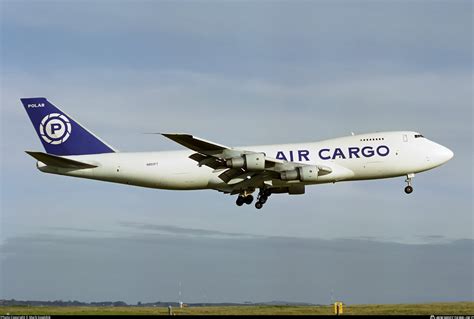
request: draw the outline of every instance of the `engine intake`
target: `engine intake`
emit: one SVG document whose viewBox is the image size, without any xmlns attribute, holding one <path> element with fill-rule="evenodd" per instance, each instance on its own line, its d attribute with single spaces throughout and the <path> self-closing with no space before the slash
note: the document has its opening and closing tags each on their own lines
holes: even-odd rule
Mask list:
<svg viewBox="0 0 474 319">
<path fill-rule="evenodd" d="M 317 166 L 302 166 L 304 167 L 299 167 L 293 170 L 285 171 L 281 172 L 280 174 L 280 178 L 285 181 L 288 181 L 299 180 L 303 182 L 312 182 L 317 181 L 318 177 L 318 174 L 319 170 Z"/>
<path fill-rule="evenodd" d="M 231 158 L 226 161 L 226 166 L 230 168 L 243 168 L 250 171 L 261 171 L 265 169 L 265 153 L 253 153 L 251 154 L 246 154 L 241 157 Z"/>
</svg>

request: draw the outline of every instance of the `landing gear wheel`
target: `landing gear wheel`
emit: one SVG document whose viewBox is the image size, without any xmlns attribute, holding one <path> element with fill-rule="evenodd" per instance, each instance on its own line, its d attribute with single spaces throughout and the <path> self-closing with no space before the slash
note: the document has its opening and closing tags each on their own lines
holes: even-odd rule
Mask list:
<svg viewBox="0 0 474 319">
<path fill-rule="evenodd" d="M 237 200 L 236 201 L 236 205 L 238 206 L 242 206 L 244 204 L 245 200 L 245 198 L 241 196 L 238 196 Z"/>
<path fill-rule="evenodd" d="M 253 202 L 254 198 L 252 195 L 249 195 L 245 197 L 245 202 L 248 206 L 249 205 Z"/>
<path fill-rule="evenodd" d="M 408 184 L 407 185 L 404 190 L 406 194 L 411 194 L 413 191 L 412 183 L 412 179 L 413 179 L 415 175 L 414 173 L 409 173 L 411 174 L 407 174 L 407 179 L 404 181 Z"/>
<path fill-rule="evenodd" d="M 260 203 L 265 204 L 268 199 L 268 197 L 264 195 L 262 195 L 261 197 L 260 195 L 259 202 L 262 202 Z"/>
<path fill-rule="evenodd" d="M 257 209 L 261 209 L 263 207 L 263 203 L 262 203 L 259 201 L 258 200 L 255 204 L 255 206 Z"/>
</svg>

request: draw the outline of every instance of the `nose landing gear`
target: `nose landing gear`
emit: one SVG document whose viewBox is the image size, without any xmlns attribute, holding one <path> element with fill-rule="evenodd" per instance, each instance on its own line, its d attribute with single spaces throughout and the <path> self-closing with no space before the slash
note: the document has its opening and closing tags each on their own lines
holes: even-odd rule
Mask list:
<svg viewBox="0 0 474 319">
<path fill-rule="evenodd" d="M 411 186 L 412 184 L 412 180 L 415 175 L 416 174 L 412 173 L 407 175 L 407 179 L 405 181 L 408 185 L 406 186 L 404 190 L 406 194 L 411 194 L 413 191 L 413 187 Z"/>
</svg>

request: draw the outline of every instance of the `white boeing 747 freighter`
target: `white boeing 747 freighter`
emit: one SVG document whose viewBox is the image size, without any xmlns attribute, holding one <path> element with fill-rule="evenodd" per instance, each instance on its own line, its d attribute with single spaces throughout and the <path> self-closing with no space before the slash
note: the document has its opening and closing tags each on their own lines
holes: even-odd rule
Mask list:
<svg viewBox="0 0 474 319">
<path fill-rule="evenodd" d="M 186 190 L 211 189 L 237 196 L 236 205 L 252 204 L 254 198 L 253 193 L 258 190 L 255 208 L 261 209 L 271 194 L 280 193 L 293 195 L 304 194 L 306 185 L 406 176 L 405 192 L 409 194 L 413 192 L 412 181 L 415 174 L 435 168 L 449 161 L 453 156 L 453 151 L 428 139 L 419 133 L 410 131 L 381 132 L 349 136 L 308 143 L 235 147 L 229 147 L 186 134 L 167 133 L 162 135 L 184 146 L 188 150 L 176 151 L 127 153 L 119 152 L 96 136 L 44 98 L 23 98 L 21 100 L 46 151 L 42 152 L 27 151 L 37 162 L 38 169 L 43 172 L 159 189 Z"/>
</svg>

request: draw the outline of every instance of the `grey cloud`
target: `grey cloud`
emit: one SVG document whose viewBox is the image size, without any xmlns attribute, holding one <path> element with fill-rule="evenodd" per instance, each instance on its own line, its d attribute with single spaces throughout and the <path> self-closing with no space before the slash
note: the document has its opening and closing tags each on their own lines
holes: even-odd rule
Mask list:
<svg viewBox="0 0 474 319">
<path fill-rule="evenodd" d="M 157 72 L 153 73 L 120 69 L 105 71 L 110 81 L 96 89 L 90 87 L 90 76 L 95 77 L 101 70 L 70 70 L 76 74 L 74 81 L 66 85 L 61 83 L 70 82 L 65 74 L 52 74 L 47 85 L 41 83 L 40 78 L 26 74 L 13 76 L 9 80 L 7 94 L 4 98 L 10 104 L 16 103 L 18 96 L 41 94 L 49 96 L 56 103 L 83 113 L 96 126 L 103 126 L 104 118 L 110 119 L 107 124 L 108 129 L 131 129 L 131 123 L 120 119 L 127 118 L 136 123 L 135 133 L 157 130 L 202 130 L 211 125 L 224 133 L 218 136 L 231 137 L 226 127 L 231 113 L 235 121 L 253 122 L 257 130 L 263 118 L 266 131 L 285 136 L 289 135 L 278 129 L 282 118 L 291 126 L 303 122 L 299 127 L 304 135 L 313 130 L 311 123 L 316 120 L 318 131 L 335 131 L 331 119 L 337 117 L 341 127 L 355 128 L 363 127 L 367 130 L 379 130 L 382 124 L 389 127 L 384 129 L 414 128 L 421 125 L 423 129 L 436 131 L 441 121 L 450 137 L 466 135 L 472 129 L 469 117 L 462 116 L 471 112 L 470 103 L 471 78 L 469 72 L 461 73 L 417 73 L 399 71 L 395 74 L 383 74 L 372 73 L 357 77 L 353 75 L 332 80 L 309 79 L 303 84 L 285 84 L 277 80 L 241 79 L 231 75 L 223 76 L 218 74 L 189 72 Z M 112 88 L 128 90 L 126 95 L 117 95 Z M 404 116 L 411 113 L 424 115 L 425 119 Z M 21 113 L 20 108 L 11 107 L 5 112 Z M 93 111 L 81 110 L 80 104 L 88 104 Z M 114 80 L 118 75 L 127 78 L 126 82 Z M 190 109 L 195 110 L 192 118 L 186 116 Z M 73 96 L 81 96 L 80 101 L 75 100 Z M 36 92 L 28 92 L 28 88 L 34 88 Z M 381 120 L 389 117 L 397 121 Z M 110 93 L 102 91 L 109 86 Z M 339 117 L 340 112 L 350 116 Z M 178 125 L 174 118 L 181 118 Z M 64 88 L 58 92 L 57 86 Z M 50 90 L 53 83 L 55 90 Z M 437 115 L 442 111 L 443 117 Z M 380 121 L 372 120 L 380 117 Z"/>
<path fill-rule="evenodd" d="M 98 238 L 106 237 L 109 238 L 121 237 L 119 238 L 132 237 L 135 239 L 147 239 L 154 240 L 157 238 L 163 238 L 171 236 L 174 238 L 204 238 L 215 239 L 219 238 L 238 239 L 265 239 L 280 240 L 286 242 L 309 240 L 315 240 L 324 242 L 326 239 L 313 236 L 281 236 L 228 232 L 210 229 L 191 228 L 172 225 L 163 225 L 152 223 L 148 223 L 129 221 L 122 221 L 117 223 L 120 227 L 113 230 L 94 229 L 75 227 L 44 227 L 51 236 L 43 234 L 36 237 L 48 241 L 52 238 L 66 237 L 70 237 L 74 238 L 75 233 L 81 233 L 87 236 Z M 452 243 L 458 239 L 445 237 L 447 236 L 432 234 L 434 235 L 422 235 L 411 238 L 399 236 L 354 236 L 340 237 L 331 239 L 327 239 L 333 243 L 342 241 L 353 242 L 369 241 L 374 243 L 378 242 L 386 244 L 393 243 L 393 244 L 416 245 L 444 243 Z"/>
<path fill-rule="evenodd" d="M 446 237 L 441 235 L 427 235 L 425 236 L 420 236 L 420 238 L 427 239 L 439 240 L 440 239 L 446 239 Z"/>
<path fill-rule="evenodd" d="M 89 233 L 93 233 L 100 232 L 99 230 L 75 227 L 48 227 L 46 228 L 55 231 L 53 230 L 63 231 L 67 231 Z"/>
<path fill-rule="evenodd" d="M 471 3 L 467 1 L 440 2 L 427 4 L 423 2 L 398 4 L 365 2 L 361 1 L 357 4 L 340 2 L 301 2 L 297 5 L 280 2 L 259 3 L 255 2 L 228 2 L 217 4 L 213 2 L 184 3 L 156 2 L 123 3 L 112 6 L 107 2 L 71 2 L 50 4 L 27 2 L 11 3 L 4 7 L 9 14 L 4 16 L 9 24 L 26 27 L 66 28 L 75 32 L 111 33 L 159 31 L 176 34 L 187 34 L 200 35 L 202 38 L 246 35 L 252 33 L 258 36 L 267 36 L 274 40 L 276 36 L 314 38 L 314 34 L 321 35 L 315 39 L 327 38 L 334 45 L 338 41 L 329 36 L 351 30 L 357 35 L 356 39 L 365 38 L 372 39 L 372 43 L 382 42 L 386 43 L 403 41 L 409 39 L 413 41 L 419 36 L 439 41 L 449 41 L 458 40 L 460 36 L 459 31 L 470 32 L 464 28 L 465 19 L 452 19 L 453 16 L 468 16 Z M 449 19 L 450 23 L 436 23 L 443 19 Z M 72 10 L 78 15 L 67 15 Z M 387 23 L 399 20 L 399 23 Z M 409 33 L 413 35 L 401 37 Z"/>
<path fill-rule="evenodd" d="M 58 66 L 66 67 L 72 64 L 82 67 L 106 65 L 116 67 L 126 64 L 146 70 L 158 68 L 166 69 L 175 66 L 204 72 L 211 69 L 220 73 L 286 78 L 298 69 L 331 77 L 335 66 L 358 73 L 390 65 L 392 70 L 408 65 L 414 69 L 425 70 L 444 69 L 448 66 L 461 70 L 471 61 L 470 2 L 455 2 L 378 4 L 373 2 L 347 3 L 301 2 L 297 5 L 282 2 L 260 3 L 243 2 L 235 3 L 180 3 L 152 2 L 124 3 L 111 7 L 107 2 L 39 3 L 29 2 L 9 3 L 5 7 L 4 24 L 7 36 L 4 41 L 9 50 L 5 51 L 6 68 L 16 70 L 19 64 L 46 72 Z M 55 49 L 49 51 L 37 50 L 34 55 L 25 55 L 29 48 L 21 39 L 29 36 L 33 38 L 27 44 L 32 47 L 52 42 Z"/>
<path fill-rule="evenodd" d="M 120 222 L 119 224 L 122 226 L 135 229 L 152 231 L 157 234 L 172 235 L 176 235 L 198 237 L 237 237 L 242 238 L 257 237 L 261 237 L 256 235 L 243 233 L 236 233 L 213 230 L 179 227 L 180 226 L 166 225 L 150 224 L 131 222 Z"/>
</svg>

